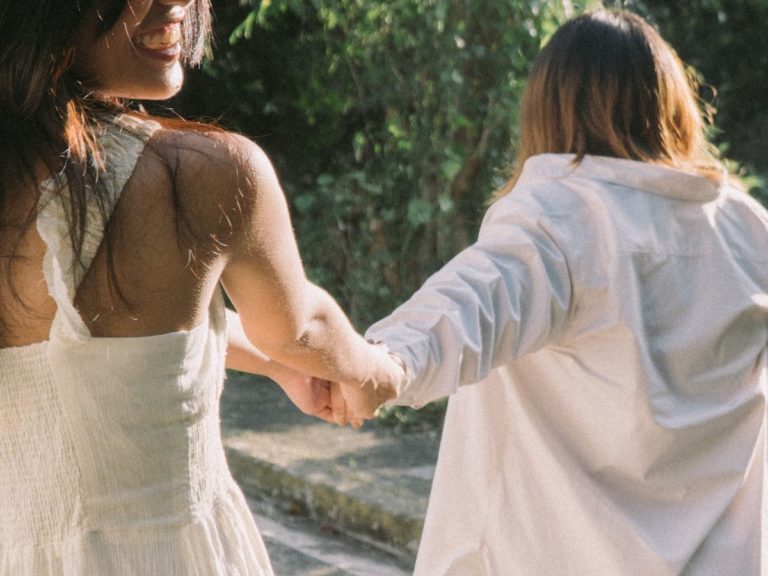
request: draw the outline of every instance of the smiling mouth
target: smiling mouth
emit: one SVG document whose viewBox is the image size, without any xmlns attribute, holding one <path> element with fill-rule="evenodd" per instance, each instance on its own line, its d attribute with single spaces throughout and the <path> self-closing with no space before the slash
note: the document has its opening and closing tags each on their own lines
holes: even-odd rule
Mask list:
<svg viewBox="0 0 768 576">
<path fill-rule="evenodd" d="M 177 24 L 172 24 L 154 31 L 134 37 L 133 41 L 135 45 L 146 50 L 161 52 L 176 51 L 180 48 L 181 34 L 180 26 Z"/>
</svg>

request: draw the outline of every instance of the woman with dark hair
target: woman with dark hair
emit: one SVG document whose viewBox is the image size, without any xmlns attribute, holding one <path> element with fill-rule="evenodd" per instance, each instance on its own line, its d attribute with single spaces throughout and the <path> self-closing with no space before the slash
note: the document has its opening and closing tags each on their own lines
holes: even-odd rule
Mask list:
<svg viewBox="0 0 768 576">
<path fill-rule="evenodd" d="M 11 576 L 161 576 L 266 575 L 272 572 L 264 546 L 243 497 L 228 471 L 220 437 L 218 403 L 226 366 L 272 376 L 303 411 L 342 424 L 371 416 L 364 403 L 345 402 L 344 386 L 385 398 L 404 373 L 382 347 L 367 344 L 353 329 L 334 301 L 305 278 L 281 190 L 267 157 L 247 139 L 209 127 L 148 117 L 128 109 L 125 99 L 166 99 L 182 86 L 184 64 L 200 60 L 208 32 L 208 0 L 28 0 L 0 2 L 0 440 L 0 574 Z M 225 312 L 218 283 L 222 283 L 240 315 Z"/>
<path fill-rule="evenodd" d="M 644 20 L 626 12 L 599 12 L 574 18 L 560 28 L 535 60 L 522 103 L 518 171 L 487 212 L 476 242 L 430 278 L 412 298 L 367 332 L 404 361 L 408 375 L 396 403 L 417 406 L 450 394 L 441 448 L 416 568 L 416 576 L 587 575 L 604 576 L 721 575 L 758 576 L 768 571 L 768 492 L 765 488 L 768 368 L 768 214 L 756 201 L 733 187 L 704 136 L 704 124 L 695 93 L 676 54 Z"/>
</svg>

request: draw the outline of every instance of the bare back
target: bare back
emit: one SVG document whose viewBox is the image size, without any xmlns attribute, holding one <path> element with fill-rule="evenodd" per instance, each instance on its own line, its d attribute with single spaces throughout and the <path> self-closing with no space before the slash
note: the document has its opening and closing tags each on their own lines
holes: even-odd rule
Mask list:
<svg viewBox="0 0 768 576">
<path fill-rule="evenodd" d="M 272 360 L 320 378 L 359 385 L 360 381 L 395 381 L 403 372 L 382 350 L 371 346 L 357 333 L 330 294 L 307 280 L 292 228 L 287 202 L 269 159 L 255 143 L 235 134 L 191 125 L 161 127 L 152 135 L 123 186 L 99 248 L 91 244 L 93 260 L 68 289 L 83 325 L 95 337 L 144 337 L 189 330 L 203 323 L 220 281 L 239 314 L 249 343 Z M 0 299 L 13 321 L 0 339 L 0 348 L 46 341 L 57 311 L 47 295 L 44 268 L 45 246 L 33 226 L 28 229 L 21 253 L 29 252 L 24 273 L 13 273 L 18 299 L 5 289 Z"/>
<path fill-rule="evenodd" d="M 203 321 L 224 264 L 216 230 L 221 210 L 216 201 L 205 202 L 211 179 L 205 176 L 208 164 L 218 162 L 216 155 L 227 147 L 202 133 L 192 135 L 160 129 L 145 147 L 122 191 L 107 228 L 108 240 L 103 241 L 77 289 L 75 304 L 92 335 L 102 337 L 145 336 L 190 329 Z M 5 286 L 0 293 L 0 308 L 6 328 L 0 332 L 0 347 L 22 346 L 46 340 L 57 309 L 47 290 L 43 269 L 46 247 L 34 223 L 26 228 L 11 265 L 8 254 L 17 230 L 34 208 L 33 200 L 39 192 L 30 184 L 14 191 L 5 213 L 9 225 L 0 235 L 1 246 L 5 247 L 0 264 Z M 10 278 L 13 290 L 7 289 Z"/>
</svg>

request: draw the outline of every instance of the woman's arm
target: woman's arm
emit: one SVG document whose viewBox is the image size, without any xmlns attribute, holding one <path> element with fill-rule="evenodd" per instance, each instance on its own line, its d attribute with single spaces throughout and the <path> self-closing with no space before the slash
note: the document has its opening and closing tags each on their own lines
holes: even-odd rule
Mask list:
<svg viewBox="0 0 768 576">
<path fill-rule="evenodd" d="M 569 267 L 560 242 L 547 223 L 504 200 L 496 203 L 486 215 L 476 243 L 464 250 L 430 278 L 410 299 L 368 330 L 367 337 L 385 342 L 407 367 L 408 381 L 399 392 L 397 403 L 418 407 L 438 398 L 452 394 L 461 385 L 479 382 L 494 368 L 540 348 L 550 342 L 563 330 L 571 303 L 572 286 Z"/>
<path fill-rule="evenodd" d="M 227 308 L 227 337 L 228 343 L 226 365 L 228 369 L 266 376 L 278 384 L 295 406 L 305 414 L 330 422 L 344 424 L 335 415 L 345 414 L 345 402 L 340 390 L 327 381 L 317 379 L 297 371 L 268 357 L 254 346 L 246 337 L 239 315 L 234 311 Z M 353 420 L 353 425 L 359 424 Z"/>
<path fill-rule="evenodd" d="M 239 314 L 234 310 L 226 309 L 227 321 L 227 348 L 226 367 L 230 369 L 265 376 L 279 383 L 287 375 L 293 375 L 295 371 L 282 364 L 276 362 L 254 346 L 248 339 L 244 331 Z"/>
<path fill-rule="evenodd" d="M 220 175 L 211 179 L 211 184 L 223 198 L 237 189 L 235 201 L 230 205 L 221 202 L 220 209 L 233 230 L 226 247 L 226 260 L 221 281 L 240 316 L 246 340 L 277 364 L 271 364 L 269 360 L 244 357 L 240 351 L 233 350 L 232 362 L 249 365 L 260 370 L 280 370 L 279 364 L 303 373 L 351 387 L 362 387 L 384 400 L 391 398 L 403 375 L 402 369 L 381 347 L 371 346 L 354 329 L 332 297 L 306 278 L 295 240 L 284 196 L 270 162 L 256 145 L 242 137 L 232 137 L 233 166 L 219 166 Z M 356 403 L 352 417 L 371 417 L 373 410 L 363 403 Z"/>
</svg>

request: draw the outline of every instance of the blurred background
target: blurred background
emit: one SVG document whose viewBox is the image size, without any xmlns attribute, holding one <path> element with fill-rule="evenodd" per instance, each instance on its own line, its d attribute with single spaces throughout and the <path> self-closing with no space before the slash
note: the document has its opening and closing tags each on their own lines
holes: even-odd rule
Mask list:
<svg viewBox="0 0 768 576">
<path fill-rule="evenodd" d="M 201 69 L 191 72 L 182 95 L 162 105 L 167 113 L 214 122 L 252 137 L 273 159 L 290 203 L 300 246 L 310 277 L 334 294 L 361 330 L 405 299 L 432 272 L 473 239 L 491 193 L 507 178 L 515 152 L 517 109 L 530 62 L 561 21 L 583 11 L 603 7 L 634 10 L 654 23 L 700 80 L 702 102 L 718 110 L 710 135 L 752 194 L 768 205 L 768 0 L 647 0 L 625 1 L 557 0 L 243 0 L 216 3 L 214 56 Z M 395 412 L 389 416 L 397 426 L 429 418 L 429 413 Z"/>
</svg>

